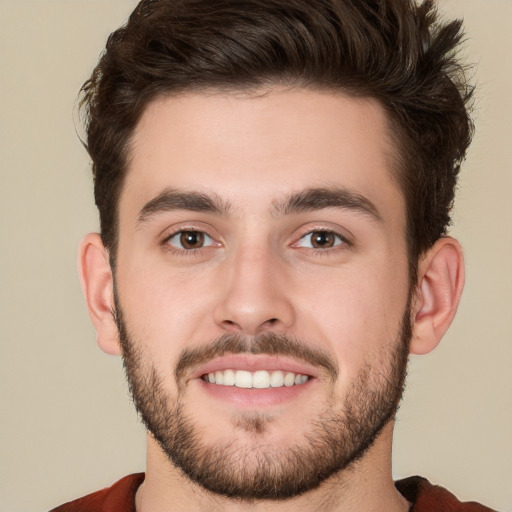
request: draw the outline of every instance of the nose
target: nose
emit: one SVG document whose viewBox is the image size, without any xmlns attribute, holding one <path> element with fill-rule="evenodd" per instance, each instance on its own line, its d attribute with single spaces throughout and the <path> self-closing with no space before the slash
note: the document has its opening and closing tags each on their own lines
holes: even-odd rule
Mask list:
<svg viewBox="0 0 512 512">
<path fill-rule="evenodd" d="M 270 330 L 281 332 L 292 326 L 295 320 L 295 315 L 291 299 L 290 287 L 287 283 L 289 273 L 285 267 L 285 263 L 281 261 L 269 251 L 252 250 L 248 248 L 226 262 L 226 267 L 221 286 L 222 293 L 215 310 L 215 322 L 225 331 L 253 336 L 265 331 Z"/>
</svg>

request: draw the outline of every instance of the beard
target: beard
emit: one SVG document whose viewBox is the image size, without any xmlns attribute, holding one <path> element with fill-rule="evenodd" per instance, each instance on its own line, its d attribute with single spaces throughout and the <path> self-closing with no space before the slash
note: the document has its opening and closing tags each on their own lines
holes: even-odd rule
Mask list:
<svg viewBox="0 0 512 512">
<path fill-rule="evenodd" d="M 405 310 L 396 338 L 384 346 L 379 366 L 365 365 L 347 391 L 342 407 L 333 398 L 310 424 L 301 441 L 285 449 L 271 446 L 265 443 L 264 435 L 272 419 L 257 414 L 245 415 L 234 427 L 252 433 L 251 442 L 240 441 L 234 432 L 228 440 L 208 444 L 203 441 L 200 430 L 186 410 L 186 391 L 181 379 L 188 369 L 227 353 L 275 354 L 293 356 L 323 368 L 334 383 L 337 378 L 337 365 L 328 354 L 308 348 L 306 343 L 282 334 L 268 332 L 252 338 L 236 335 L 225 335 L 202 348 L 182 351 L 175 369 L 175 375 L 178 386 L 177 396 L 171 396 L 166 390 L 154 364 L 145 356 L 142 343 L 129 332 L 117 298 L 115 315 L 123 352 L 123 363 L 134 404 L 146 427 L 159 444 L 173 466 L 179 469 L 183 475 L 213 494 L 249 501 L 260 500 L 285 500 L 315 489 L 331 477 L 338 475 L 363 457 L 378 437 L 385 425 L 394 418 L 403 394 L 411 335 L 410 302 Z"/>
</svg>

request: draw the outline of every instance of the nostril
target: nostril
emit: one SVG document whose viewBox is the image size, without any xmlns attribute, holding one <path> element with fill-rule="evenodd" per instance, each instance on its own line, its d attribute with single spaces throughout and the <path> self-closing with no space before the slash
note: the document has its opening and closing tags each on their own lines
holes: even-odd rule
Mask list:
<svg viewBox="0 0 512 512">
<path fill-rule="evenodd" d="M 235 322 L 231 320 L 224 320 L 223 323 L 225 327 L 235 327 L 239 328 L 238 324 Z"/>
</svg>

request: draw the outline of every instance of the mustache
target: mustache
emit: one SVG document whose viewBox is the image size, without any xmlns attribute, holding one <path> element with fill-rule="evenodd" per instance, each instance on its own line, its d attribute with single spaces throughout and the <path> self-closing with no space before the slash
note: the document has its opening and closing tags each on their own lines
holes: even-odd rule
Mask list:
<svg viewBox="0 0 512 512">
<path fill-rule="evenodd" d="M 175 370 L 175 376 L 178 383 L 182 381 L 190 370 L 215 358 L 230 354 L 257 354 L 289 356 L 306 362 L 315 366 L 321 367 L 326 371 L 333 381 L 337 378 L 339 371 L 338 366 L 331 356 L 323 350 L 311 347 L 299 339 L 288 335 L 271 332 L 266 332 L 253 337 L 249 337 L 238 334 L 225 334 L 212 341 L 206 346 L 193 348 L 185 348 L 180 354 Z"/>
</svg>

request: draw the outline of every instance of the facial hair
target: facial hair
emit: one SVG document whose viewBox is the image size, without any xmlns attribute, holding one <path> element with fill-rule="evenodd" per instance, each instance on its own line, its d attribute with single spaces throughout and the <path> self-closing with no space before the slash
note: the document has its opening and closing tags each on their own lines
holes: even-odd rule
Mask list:
<svg viewBox="0 0 512 512">
<path fill-rule="evenodd" d="M 261 500 L 286 500 L 316 488 L 331 477 L 339 474 L 364 456 L 386 425 L 396 414 L 404 387 L 411 334 L 410 305 L 406 308 L 395 340 L 383 346 L 389 349 L 383 355 L 378 367 L 368 365 L 362 368 L 347 393 L 342 408 L 337 403 L 326 406 L 317 417 L 311 420 L 309 430 L 297 445 L 282 449 L 268 446 L 263 440 L 267 425 L 266 418 L 256 415 L 245 418 L 243 428 L 254 435 L 254 443 L 237 443 L 236 434 L 229 441 L 207 444 L 202 440 L 200 431 L 186 411 L 185 389 L 180 384 L 187 369 L 225 353 L 260 353 L 293 356 L 323 368 L 334 382 L 337 377 L 337 366 L 326 353 L 306 347 L 310 345 L 285 335 L 268 332 L 250 339 L 235 335 L 225 335 L 204 347 L 182 352 L 174 372 L 178 385 L 177 396 L 172 396 L 166 390 L 156 368 L 143 352 L 143 344 L 129 332 L 117 296 L 115 315 L 123 351 L 123 361 L 128 382 L 135 406 L 149 432 L 153 435 L 171 463 L 188 478 L 214 494 L 248 501 Z"/>
</svg>

